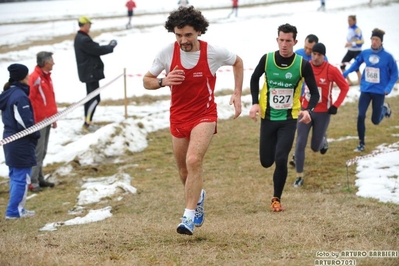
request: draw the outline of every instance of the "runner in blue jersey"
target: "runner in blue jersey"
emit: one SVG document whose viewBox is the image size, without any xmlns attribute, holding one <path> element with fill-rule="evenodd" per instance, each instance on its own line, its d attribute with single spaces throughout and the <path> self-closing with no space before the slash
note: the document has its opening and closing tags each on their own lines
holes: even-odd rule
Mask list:
<svg viewBox="0 0 399 266">
<path fill-rule="evenodd" d="M 372 111 L 371 120 L 373 124 L 377 125 L 382 121 L 384 117 L 390 117 L 392 112 L 388 103 L 384 103 L 386 95 L 390 93 L 398 79 L 398 67 L 396 62 L 392 55 L 385 50 L 382 44 L 383 42 L 384 31 L 377 28 L 372 31 L 371 42 L 371 48 L 363 51 L 359 54 L 354 62 L 349 69 L 344 72 L 342 76 L 347 77 L 349 73 L 357 70 L 362 63 L 366 65 L 361 78 L 360 87 L 361 93 L 359 98 L 358 109 L 357 128 L 359 140 L 359 144 L 354 151 L 359 152 L 364 151 L 365 147 L 365 124 L 366 112 L 371 101 L 372 103 Z"/>
</svg>

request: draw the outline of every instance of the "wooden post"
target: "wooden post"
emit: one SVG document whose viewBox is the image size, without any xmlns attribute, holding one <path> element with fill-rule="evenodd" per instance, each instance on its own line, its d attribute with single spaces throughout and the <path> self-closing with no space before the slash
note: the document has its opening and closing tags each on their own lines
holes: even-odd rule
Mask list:
<svg viewBox="0 0 399 266">
<path fill-rule="evenodd" d="M 126 120 L 128 116 L 127 111 L 127 87 L 126 83 L 127 85 L 126 78 L 126 68 L 124 68 L 124 106 L 125 118 Z"/>
</svg>

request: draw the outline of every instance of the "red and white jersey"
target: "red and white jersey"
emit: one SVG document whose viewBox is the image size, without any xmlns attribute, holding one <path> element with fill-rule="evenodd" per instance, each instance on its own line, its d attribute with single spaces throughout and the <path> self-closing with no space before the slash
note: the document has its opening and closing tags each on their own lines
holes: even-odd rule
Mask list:
<svg viewBox="0 0 399 266">
<path fill-rule="evenodd" d="M 319 101 L 315 108 L 314 107 L 314 112 L 327 112 L 329 108 L 333 105 L 338 108 L 340 107 L 346 96 L 349 90 L 349 86 L 347 82 L 338 68 L 332 65 L 325 61 L 319 66 L 312 65 L 314 64 L 310 60 L 314 74 L 320 96 Z M 306 85 L 304 95 L 302 102 L 302 108 L 306 110 L 310 97 L 309 90 Z M 333 102 L 332 94 L 334 83 L 336 83 L 340 90 L 340 92 L 335 102 Z"/>
<path fill-rule="evenodd" d="M 168 73 L 177 66 L 185 72 L 185 81 L 180 85 L 171 87 L 171 98 L 170 119 L 171 123 L 178 124 L 197 119 L 205 115 L 210 116 L 217 116 L 216 104 L 214 100 L 214 92 L 216 80 L 216 72 L 222 65 L 233 65 L 236 60 L 236 55 L 224 48 L 212 46 L 203 41 L 200 41 L 200 50 L 195 52 L 185 52 L 181 50 L 179 44 L 176 42 L 164 48 L 156 57 L 150 70 L 150 73 L 157 77 L 164 69 Z"/>
</svg>

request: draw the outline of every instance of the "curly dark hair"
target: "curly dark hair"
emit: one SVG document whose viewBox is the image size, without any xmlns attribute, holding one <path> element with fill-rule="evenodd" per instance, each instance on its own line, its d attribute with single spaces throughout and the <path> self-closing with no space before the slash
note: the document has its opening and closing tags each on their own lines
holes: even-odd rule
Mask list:
<svg viewBox="0 0 399 266">
<path fill-rule="evenodd" d="M 285 33 L 293 33 L 293 39 L 296 40 L 297 35 L 297 31 L 296 27 L 287 23 L 286 24 L 280 25 L 278 28 L 278 36 L 280 32 L 281 31 Z"/>
<path fill-rule="evenodd" d="M 165 27 L 168 32 L 174 32 L 174 28 L 176 27 L 180 29 L 186 26 L 192 26 L 195 31 L 200 31 L 202 35 L 206 33 L 209 23 L 204 17 L 200 11 L 195 9 L 192 5 L 189 7 L 179 7 L 179 9 L 170 13 L 169 17 L 165 23 Z"/>
</svg>

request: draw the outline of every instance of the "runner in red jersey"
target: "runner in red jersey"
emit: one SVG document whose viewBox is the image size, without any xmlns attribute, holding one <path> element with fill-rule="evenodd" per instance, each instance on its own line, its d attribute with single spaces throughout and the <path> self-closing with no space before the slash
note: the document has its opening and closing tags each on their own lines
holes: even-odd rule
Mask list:
<svg viewBox="0 0 399 266">
<path fill-rule="evenodd" d="M 136 8 L 136 3 L 132 0 L 128 0 L 130 1 L 127 1 L 125 5 L 128 11 L 127 16 L 128 14 L 128 22 L 126 26 L 126 28 L 131 28 L 131 21 L 134 14 L 134 8 Z"/>
<path fill-rule="evenodd" d="M 209 24 L 200 12 L 193 7 L 181 8 L 172 12 L 165 24 L 165 28 L 176 35 L 176 42 L 168 45 L 158 53 L 150 69 L 143 78 L 143 84 L 146 89 L 153 90 L 166 86 L 170 87 L 171 93 L 170 126 L 174 154 L 180 177 L 185 189 L 185 209 L 181 223 L 177 226 L 177 232 L 181 234 L 193 235 L 194 226 L 200 227 L 204 220 L 204 210 L 205 190 L 203 190 L 203 159 L 213 136 L 216 132 L 217 114 L 216 104 L 214 100 L 214 93 L 217 69 L 225 64 L 233 66 L 235 85 L 234 92 L 230 100 L 230 104 L 234 105 L 235 110 L 234 119 L 241 115 L 241 98 L 243 78 L 243 63 L 240 57 L 224 48 L 211 45 L 197 38 L 207 31 Z M 167 75 L 163 78 L 157 78 L 165 69 Z"/>
<path fill-rule="evenodd" d="M 311 64 L 319 92 L 320 96 L 319 101 L 313 111 L 312 116 L 312 122 L 308 124 L 301 123 L 297 123 L 297 139 L 295 151 L 295 164 L 297 175 L 297 177 L 294 183 L 294 187 L 298 187 L 303 185 L 304 166 L 305 156 L 305 150 L 307 143 L 309 133 L 312 127 L 311 148 L 314 152 L 326 153 L 328 149 L 328 144 L 326 136 L 327 129 L 329 125 L 331 115 L 335 115 L 345 98 L 349 90 L 349 86 L 339 69 L 325 61 L 326 47 L 321 43 L 317 43 L 312 47 Z M 302 103 L 302 108 L 307 110 L 310 97 L 309 91 L 306 87 Z M 334 82 L 336 83 L 340 91 L 338 96 L 334 102 L 332 94 Z"/>
</svg>

